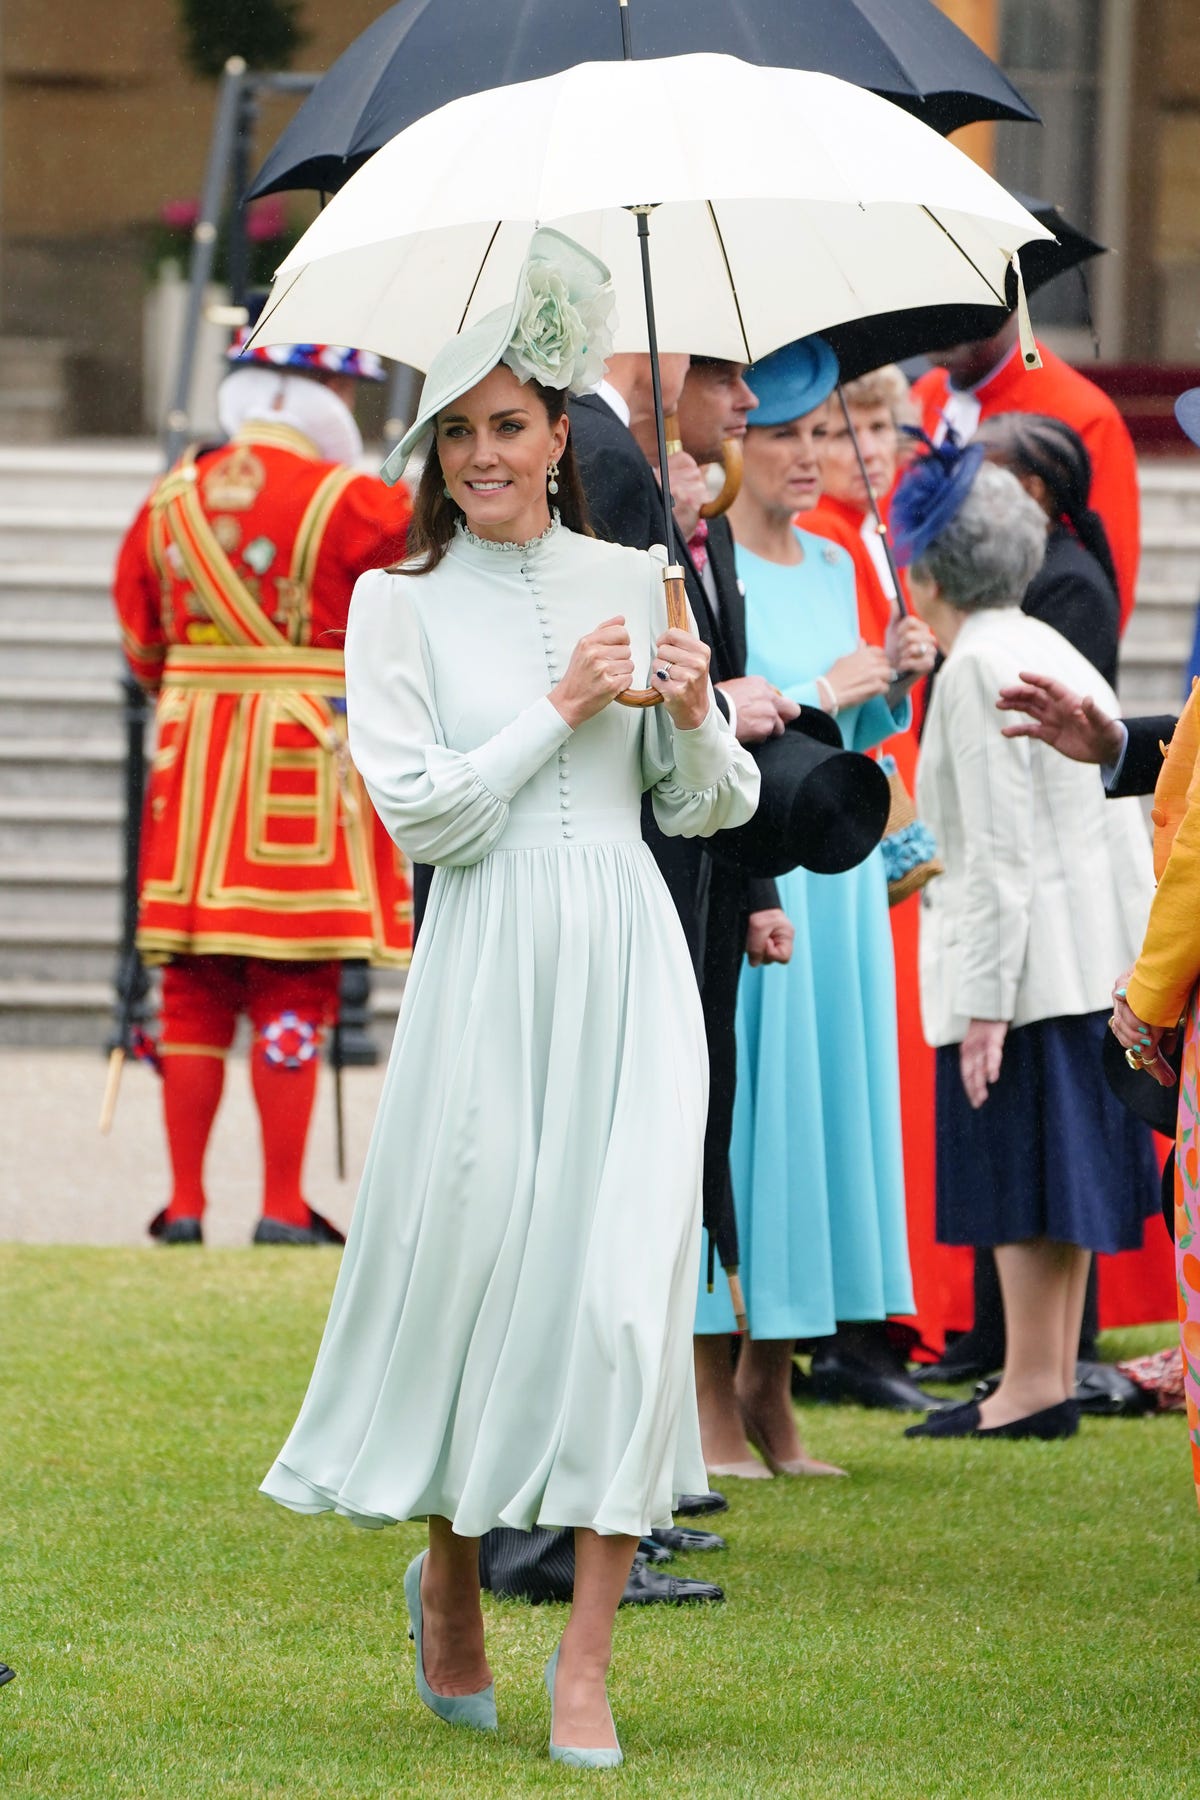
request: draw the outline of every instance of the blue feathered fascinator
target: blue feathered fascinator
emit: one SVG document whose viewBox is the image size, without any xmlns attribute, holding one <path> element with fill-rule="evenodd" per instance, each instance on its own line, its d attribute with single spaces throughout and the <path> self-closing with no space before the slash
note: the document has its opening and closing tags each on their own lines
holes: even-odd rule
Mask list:
<svg viewBox="0 0 1200 1800">
<path fill-rule="evenodd" d="M 985 456 L 984 446 L 977 444 L 962 445 L 953 430 L 948 430 L 942 442 L 936 446 L 925 432 L 909 426 L 902 429 L 923 442 L 926 451 L 907 468 L 892 498 L 888 530 L 897 563 L 904 568 L 914 563 L 945 529 L 963 505 Z"/>
</svg>

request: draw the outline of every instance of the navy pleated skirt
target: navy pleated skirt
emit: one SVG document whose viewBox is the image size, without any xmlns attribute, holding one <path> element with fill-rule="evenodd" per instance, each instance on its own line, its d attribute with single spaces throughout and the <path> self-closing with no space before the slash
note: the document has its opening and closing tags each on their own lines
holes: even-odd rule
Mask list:
<svg viewBox="0 0 1200 1800">
<path fill-rule="evenodd" d="M 1159 1210 L 1159 1177 L 1150 1132 L 1110 1092 L 1102 1071 L 1101 1050 L 1108 1012 L 1044 1020 L 1008 1031 L 999 1078 L 982 1109 L 972 1110 L 962 1086 L 957 1043 L 936 1051 L 937 1151 L 936 1204 L 938 1241 L 948 1245 L 995 1246 L 1042 1237 L 1109 1254 L 1141 1245 L 1144 1220 Z"/>
</svg>

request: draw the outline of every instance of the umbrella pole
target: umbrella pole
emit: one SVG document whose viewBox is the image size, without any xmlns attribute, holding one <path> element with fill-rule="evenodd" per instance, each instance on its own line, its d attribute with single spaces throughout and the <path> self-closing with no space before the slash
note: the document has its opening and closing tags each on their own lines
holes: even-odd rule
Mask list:
<svg viewBox="0 0 1200 1800">
<path fill-rule="evenodd" d="M 667 448 L 656 330 L 649 248 L 648 217 L 652 206 L 638 206 L 630 209 L 636 214 L 647 321 L 647 332 L 650 357 L 661 490 L 664 509 L 664 542 L 670 562 L 674 546 L 673 511 L 667 463 Z"/>
<path fill-rule="evenodd" d="M 629 17 L 629 0 L 619 0 L 619 5 L 622 36 L 623 60 L 629 61 L 633 59 L 633 55 Z"/>
<path fill-rule="evenodd" d="M 895 591 L 897 615 L 904 618 L 907 611 L 899 575 L 890 543 L 887 525 L 882 517 L 877 498 L 865 464 L 860 442 L 854 427 L 842 385 L 839 383 L 836 390 L 844 421 L 854 449 L 859 470 L 866 491 L 869 509 L 885 555 Z"/>
</svg>

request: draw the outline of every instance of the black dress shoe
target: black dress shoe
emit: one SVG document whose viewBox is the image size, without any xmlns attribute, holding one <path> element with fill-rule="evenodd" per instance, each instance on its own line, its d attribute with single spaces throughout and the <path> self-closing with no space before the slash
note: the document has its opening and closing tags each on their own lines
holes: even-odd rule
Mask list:
<svg viewBox="0 0 1200 1800">
<path fill-rule="evenodd" d="M 0 1662 L 0 1687 L 15 1678 L 16 1672 L 7 1663 Z"/>
<path fill-rule="evenodd" d="M 916 1382 L 958 1383 L 968 1381 L 976 1381 L 997 1373 L 997 1365 L 983 1364 L 973 1357 L 955 1358 L 949 1350 L 938 1362 L 913 1368 L 913 1375 Z"/>
<path fill-rule="evenodd" d="M 650 1535 L 655 1544 L 675 1553 L 691 1553 L 724 1550 L 728 1547 L 724 1538 L 715 1533 L 675 1527 L 665 1528 L 654 1528 Z"/>
<path fill-rule="evenodd" d="M 681 1494 L 675 1498 L 673 1513 L 677 1517 L 701 1516 L 718 1513 L 728 1510 L 728 1502 L 724 1495 L 714 1490 L 701 1494 Z"/>
<path fill-rule="evenodd" d="M 707 1582 L 670 1576 L 649 1567 L 643 1562 L 635 1560 L 621 1598 L 620 1605 L 641 1605 L 657 1603 L 680 1605 L 701 1602 L 720 1602 L 724 1600 L 724 1592 L 719 1586 Z"/>
<path fill-rule="evenodd" d="M 1069 1399 L 999 1426 L 983 1427 L 980 1422 L 980 1405 L 971 1401 L 931 1416 L 920 1424 L 907 1429 L 904 1435 L 910 1438 L 925 1437 L 997 1439 L 1063 1439 L 1073 1436 L 1078 1431 L 1079 1413 L 1078 1401 Z"/>
<path fill-rule="evenodd" d="M 928 1396 L 906 1372 L 882 1369 L 841 1351 L 831 1350 L 814 1354 L 811 1366 L 810 1385 L 813 1399 L 825 1403 L 848 1402 L 866 1407 L 923 1413 L 944 1408 L 948 1402 Z"/>
<path fill-rule="evenodd" d="M 168 1221 L 165 1208 L 150 1221 L 147 1233 L 158 1242 L 166 1245 L 203 1244 L 202 1226 L 199 1217 L 183 1217 Z"/>
<path fill-rule="evenodd" d="M 263 1217 L 258 1222 L 252 1240 L 254 1245 L 291 1245 L 296 1246 L 345 1245 L 345 1236 L 329 1221 L 310 1207 L 310 1225 L 306 1228 L 268 1217 Z"/>
</svg>

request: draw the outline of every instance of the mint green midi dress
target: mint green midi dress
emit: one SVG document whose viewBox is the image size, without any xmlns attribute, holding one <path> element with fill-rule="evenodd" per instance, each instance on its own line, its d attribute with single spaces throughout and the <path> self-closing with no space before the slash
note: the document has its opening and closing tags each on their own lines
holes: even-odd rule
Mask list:
<svg viewBox="0 0 1200 1800">
<path fill-rule="evenodd" d="M 439 1514 L 469 1537 L 497 1526 L 578 1526 L 637 1535 L 670 1518 L 673 1494 L 704 1486 L 691 1358 L 707 1079 L 704 1025 L 681 926 L 638 825 L 644 789 L 665 832 L 698 836 L 744 822 L 756 806 L 758 772 L 714 705 L 696 731 L 675 732 L 665 711 L 611 706 L 572 731 L 547 698 L 580 637 L 617 613 L 626 618 L 642 685 L 665 617 L 660 565 L 650 555 L 584 538 L 556 525 L 532 545 L 489 545 L 460 530 L 441 565 L 427 576 L 373 571 L 356 584 L 346 644 L 350 747 L 373 801 L 395 840 L 413 859 L 437 865 L 324 1338 L 298 1418 L 262 1491 L 297 1512 L 338 1511 L 364 1527 Z"/>
</svg>

